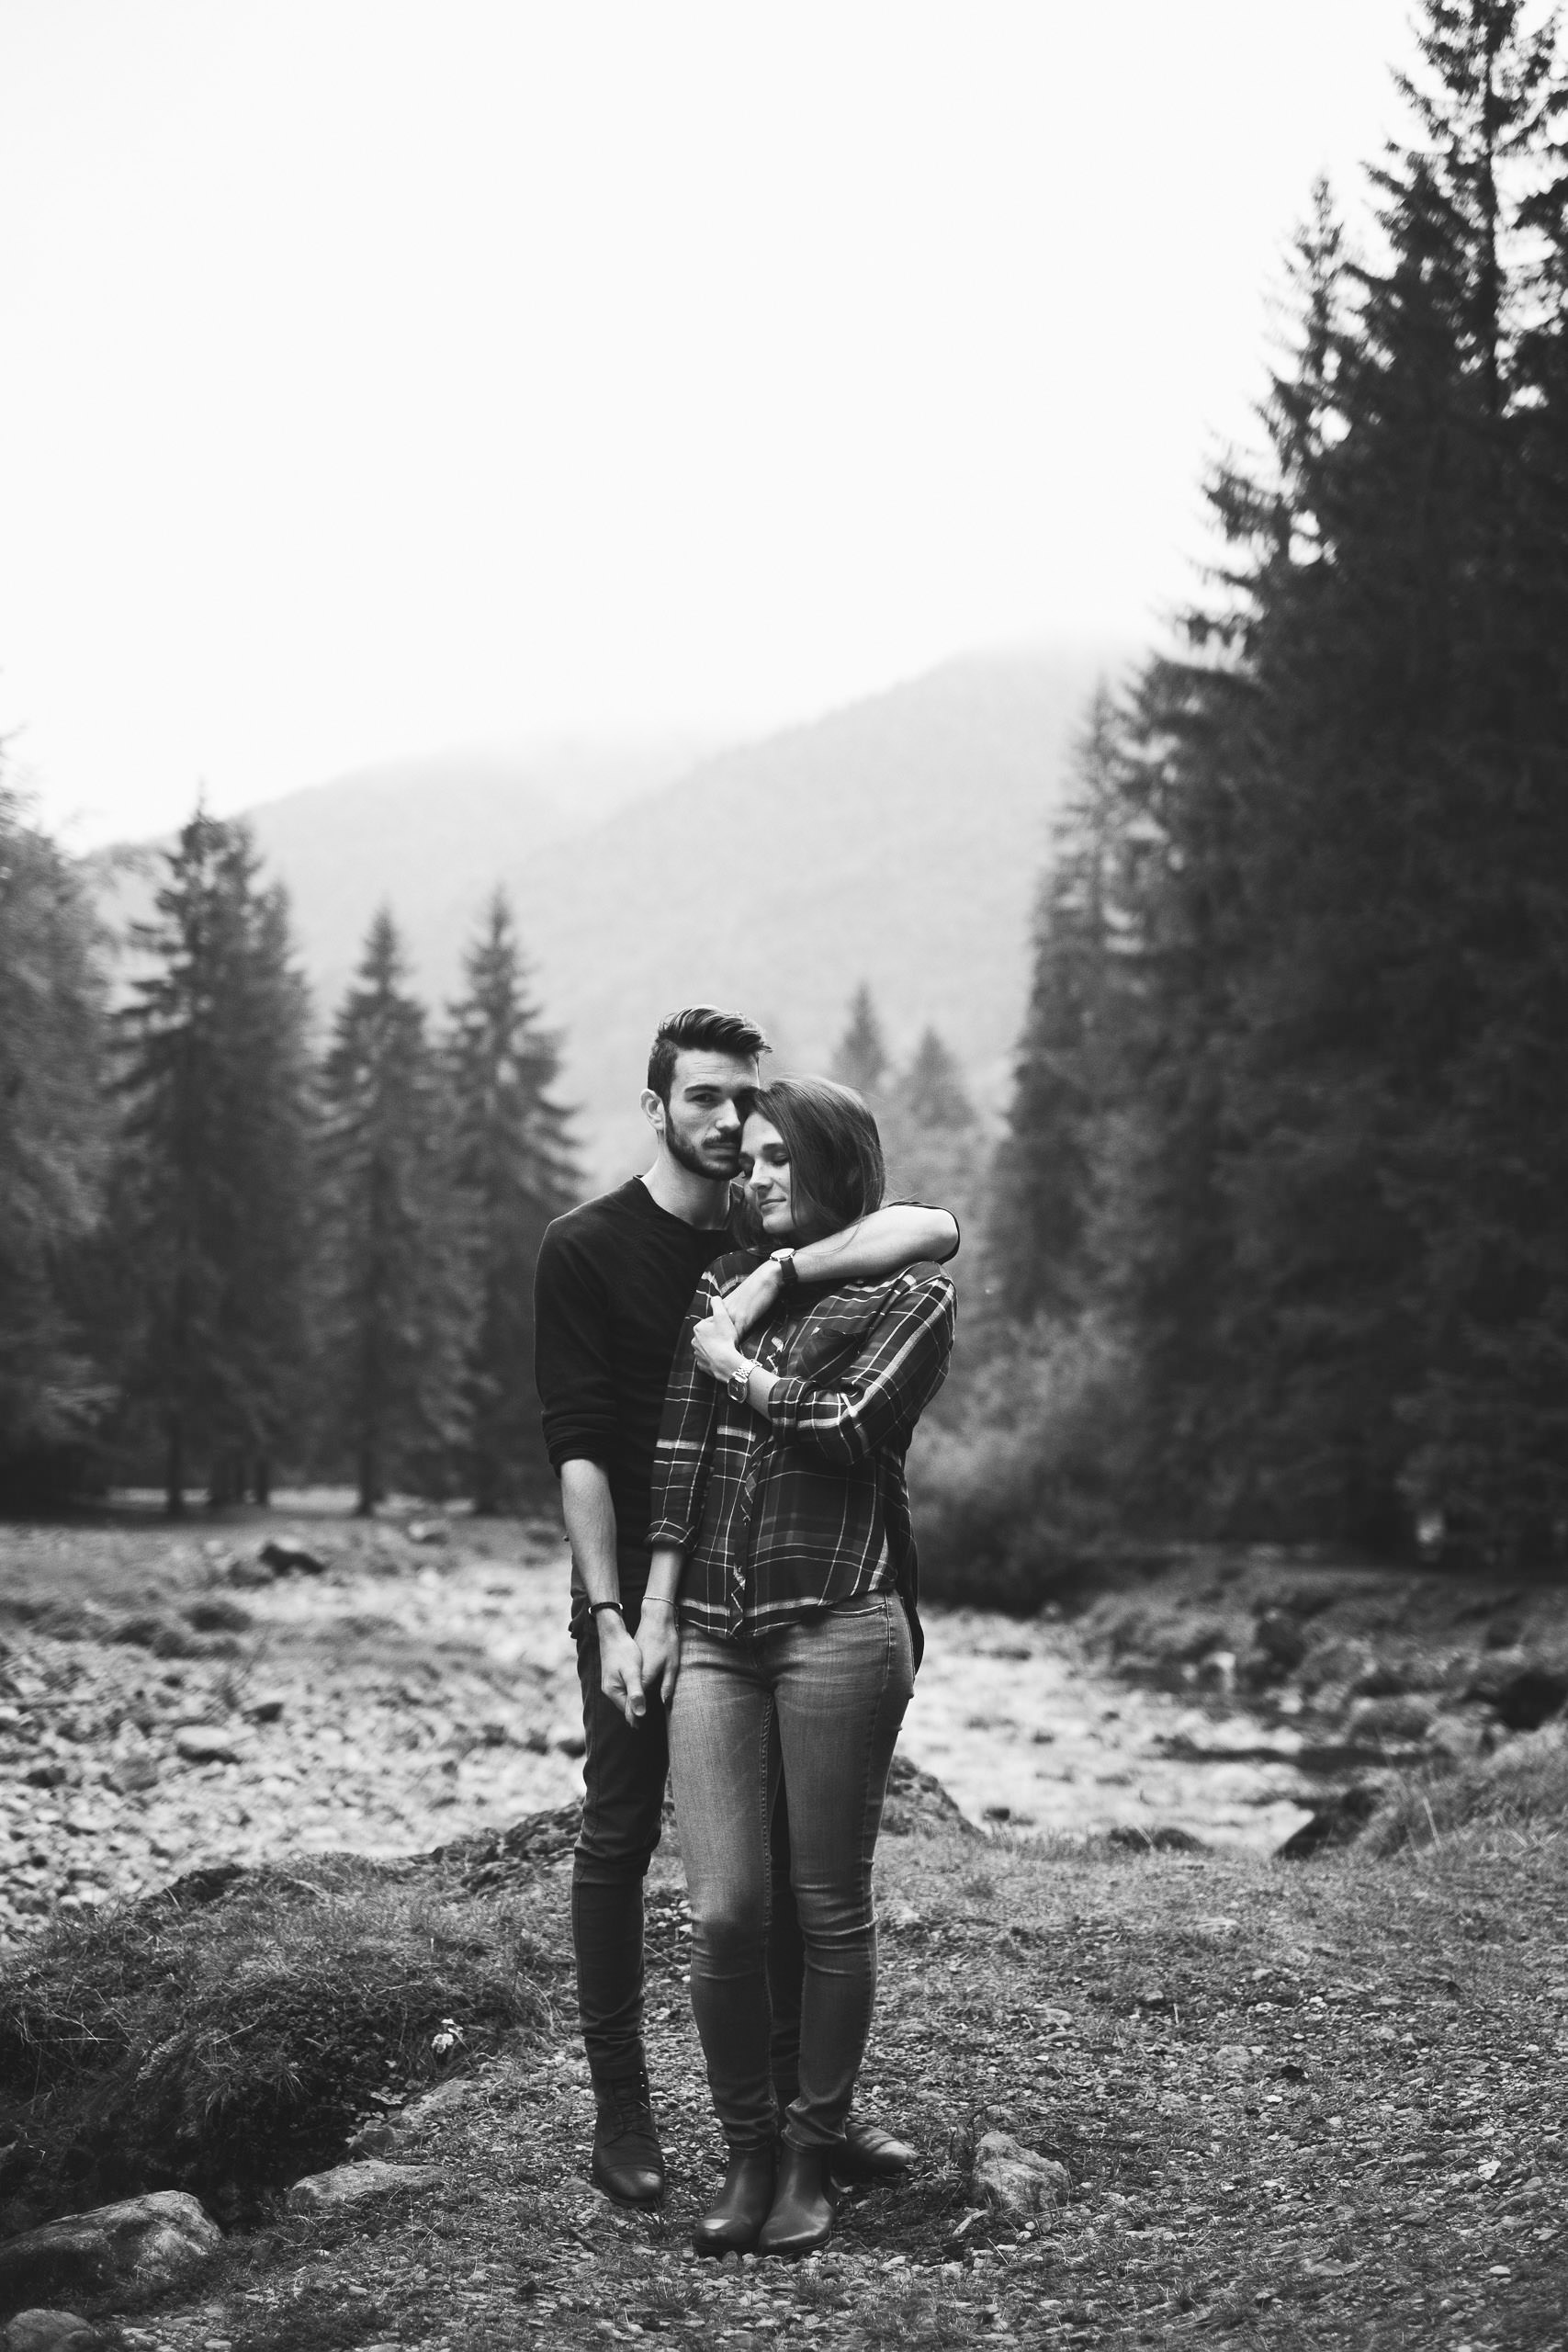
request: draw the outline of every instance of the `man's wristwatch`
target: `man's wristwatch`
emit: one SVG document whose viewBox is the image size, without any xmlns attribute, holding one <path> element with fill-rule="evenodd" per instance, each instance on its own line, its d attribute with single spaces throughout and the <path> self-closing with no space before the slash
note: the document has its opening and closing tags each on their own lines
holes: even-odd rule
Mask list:
<svg viewBox="0 0 1568 2352">
<path fill-rule="evenodd" d="M 728 1377 L 726 1385 L 729 1397 L 738 1402 L 746 1401 L 750 1378 L 756 1366 L 753 1362 L 743 1359 Z"/>
<path fill-rule="evenodd" d="M 784 1247 L 771 1253 L 769 1261 L 779 1272 L 781 1295 L 785 1295 L 797 1285 L 799 1279 L 795 1260 L 795 1250 L 792 1247 Z"/>
</svg>

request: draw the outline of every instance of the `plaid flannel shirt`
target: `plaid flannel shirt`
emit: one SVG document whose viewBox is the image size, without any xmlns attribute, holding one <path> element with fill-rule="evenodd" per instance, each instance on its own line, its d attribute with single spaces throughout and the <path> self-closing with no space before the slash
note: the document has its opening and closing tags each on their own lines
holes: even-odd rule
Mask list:
<svg viewBox="0 0 1568 2352">
<path fill-rule="evenodd" d="M 682 1617 L 721 1639 L 759 1633 L 893 1582 L 914 1611 L 918 1566 L 903 1464 L 916 1419 L 946 1375 L 955 1329 L 955 1292 L 945 1274 L 903 1272 L 888 1281 L 799 1289 L 748 1342 L 748 1352 L 775 1377 L 764 1415 L 734 1399 L 695 1363 L 692 1335 L 716 1295 L 733 1288 L 759 1260 L 749 1253 L 718 1259 L 698 1285 L 671 1377 L 655 1460 L 650 1545 L 678 1548 L 687 1555 L 679 1600 Z"/>
</svg>

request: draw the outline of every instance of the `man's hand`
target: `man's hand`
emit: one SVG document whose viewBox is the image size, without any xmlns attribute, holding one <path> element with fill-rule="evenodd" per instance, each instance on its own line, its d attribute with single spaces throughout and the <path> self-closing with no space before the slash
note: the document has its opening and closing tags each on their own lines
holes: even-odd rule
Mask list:
<svg viewBox="0 0 1568 2352">
<path fill-rule="evenodd" d="M 716 1296 L 706 1318 L 695 1326 L 694 1336 L 694 1353 L 695 1362 L 714 1378 L 725 1382 L 743 1360 L 736 1343 L 737 1334 L 729 1300 Z"/>
<path fill-rule="evenodd" d="M 772 1310 L 781 1294 L 783 1280 L 780 1269 L 768 1258 L 744 1278 L 742 1282 L 728 1294 L 723 1303 L 728 1310 L 735 1337 L 739 1339 Z"/>
<path fill-rule="evenodd" d="M 642 1655 L 638 1644 L 617 1613 L 606 1609 L 595 1617 L 601 1657 L 601 1685 L 604 1694 L 620 1708 L 628 1724 L 635 1727 L 646 1714 Z"/>
<path fill-rule="evenodd" d="M 680 1631 L 674 1605 L 645 1596 L 639 1621 L 637 1641 L 640 1652 L 645 1690 L 668 1705 L 674 1693 L 680 1668 Z"/>
</svg>

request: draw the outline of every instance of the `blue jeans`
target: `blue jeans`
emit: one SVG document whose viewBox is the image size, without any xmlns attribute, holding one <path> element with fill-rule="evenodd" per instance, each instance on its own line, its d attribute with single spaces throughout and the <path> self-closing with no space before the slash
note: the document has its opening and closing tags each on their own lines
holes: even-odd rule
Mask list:
<svg viewBox="0 0 1568 2352">
<path fill-rule="evenodd" d="M 871 1871 L 893 1749 L 914 1682 L 909 1625 L 898 1597 L 888 1591 L 862 1598 L 795 1623 L 730 1642 L 683 1627 L 679 1680 L 668 1717 L 676 1814 L 694 1920 L 691 1995 L 716 2109 L 732 2150 L 771 2144 L 777 2128 L 770 2081 L 771 2011 L 766 1962 L 773 1902 L 768 1828 L 781 1772 L 787 1801 L 793 1894 L 805 1951 L 797 2094 L 788 2106 L 784 2136 L 800 2148 L 826 2146 L 840 2138 L 867 2040 L 874 2000 L 876 1957 Z"/>
</svg>

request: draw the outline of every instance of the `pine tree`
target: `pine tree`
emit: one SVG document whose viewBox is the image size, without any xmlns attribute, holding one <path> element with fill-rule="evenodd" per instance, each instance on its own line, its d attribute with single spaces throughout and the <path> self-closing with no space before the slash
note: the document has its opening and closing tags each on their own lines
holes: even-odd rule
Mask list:
<svg viewBox="0 0 1568 2352">
<path fill-rule="evenodd" d="M 526 971 L 507 899 L 498 890 L 466 961 L 466 993 L 454 1008 L 446 1051 L 454 1114 L 455 1177 L 468 1206 L 477 1316 L 464 1377 L 468 1470 L 476 1510 L 491 1513 L 539 1487 L 547 1471 L 533 1374 L 533 1276 L 544 1227 L 578 1198 L 577 1172 L 568 1134 L 569 1115 L 553 1098 L 560 1056 L 528 992 Z"/>
<path fill-rule="evenodd" d="M 960 1133 L 974 1127 L 976 1116 L 975 1106 L 964 1086 L 959 1062 L 935 1026 L 929 1023 L 919 1039 L 912 1059 L 897 1080 L 897 1091 L 900 1112 L 916 1128 L 934 1133 Z"/>
<path fill-rule="evenodd" d="M 1115 1159 L 1114 1123 L 1127 1091 L 1129 953 L 1136 943 L 1127 897 L 1133 846 L 1118 772 L 1117 714 L 1103 683 L 1095 695 L 1075 757 L 1074 788 L 1055 832 L 1054 854 L 1040 894 L 1035 922 L 1031 993 L 1016 1060 L 1013 1096 L 994 1172 L 987 1254 L 1000 1308 L 1023 1324 L 1041 1313 L 1068 1317 L 1084 1304 L 1102 1277 L 1098 1238 L 1105 1189 Z"/>
<path fill-rule="evenodd" d="M 103 1081 L 104 1004 L 90 913 L 76 874 L 55 844 L 28 820 L 20 804 L 0 777 L 0 1482 L 38 1475 L 90 1435 L 106 1402 L 105 1382 L 72 1309 L 72 1269 L 101 1215 L 107 1135 Z"/>
<path fill-rule="evenodd" d="M 123 1370 L 133 1419 L 151 1411 L 163 1432 L 166 1507 L 179 1513 L 191 1476 L 205 1463 L 215 1500 L 230 1498 L 262 1469 L 295 1425 L 301 1402 L 304 1251 L 310 1121 L 306 994 L 290 963 L 286 902 L 262 887 L 248 830 L 197 811 L 170 854 L 152 922 L 136 928 L 136 944 L 148 964 L 120 1016 L 120 1090 L 126 1107 L 116 1175 L 116 1253 L 131 1333 Z"/>
<path fill-rule="evenodd" d="M 935 1026 L 927 1025 L 908 1065 L 895 1074 L 877 1110 L 890 1198 L 911 1198 L 951 1210 L 965 1231 L 981 1215 L 987 1157 L 985 1135 L 957 1057 Z M 948 1270 L 962 1283 L 964 1270 L 960 1261 Z"/>
<path fill-rule="evenodd" d="M 856 1090 L 874 1108 L 888 1069 L 889 1058 L 881 1023 L 868 983 L 862 981 L 852 1000 L 846 1026 L 830 1063 L 830 1074 L 839 1081 Z"/>
<path fill-rule="evenodd" d="M 440 1058 L 427 1039 L 423 1009 L 407 990 L 404 957 L 391 916 L 384 909 L 372 922 L 356 979 L 338 1011 L 323 1071 L 322 1201 L 318 1257 L 326 1420 L 353 1464 L 359 1512 L 368 1516 L 398 1480 L 437 1488 L 446 1480 L 463 1430 L 462 1369 L 472 1320 L 468 1260 L 470 1242 L 452 1161 L 452 1107 Z"/>
</svg>

